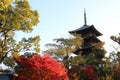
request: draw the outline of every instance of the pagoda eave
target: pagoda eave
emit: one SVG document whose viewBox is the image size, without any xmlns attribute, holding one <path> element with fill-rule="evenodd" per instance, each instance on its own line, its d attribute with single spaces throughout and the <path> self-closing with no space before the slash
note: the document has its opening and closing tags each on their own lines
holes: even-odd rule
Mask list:
<svg viewBox="0 0 120 80">
<path fill-rule="evenodd" d="M 74 33 L 83 35 L 87 33 L 91 33 L 91 32 L 96 34 L 96 36 L 101 36 L 103 34 L 101 33 L 96 29 L 95 29 L 94 25 L 89 26 L 87 25 L 83 25 L 83 26 L 75 30 L 71 31 L 68 32 L 72 34 Z"/>
</svg>

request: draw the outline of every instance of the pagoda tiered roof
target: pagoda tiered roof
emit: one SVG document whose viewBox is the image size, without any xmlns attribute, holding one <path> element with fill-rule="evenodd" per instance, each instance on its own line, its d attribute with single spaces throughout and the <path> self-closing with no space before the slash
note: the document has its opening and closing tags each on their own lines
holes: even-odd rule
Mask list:
<svg viewBox="0 0 120 80">
<path fill-rule="evenodd" d="M 70 31 L 68 32 L 72 34 L 73 33 L 84 35 L 88 33 L 93 33 L 97 36 L 101 36 L 103 34 L 99 32 L 94 26 L 94 25 L 89 26 L 87 25 L 83 25 L 83 26 L 77 29 Z"/>
<path fill-rule="evenodd" d="M 99 40 L 95 35 L 91 35 L 93 36 L 84 37 L 84 42 L 93 42 L 94 41 L 96 43 L 101 42 L 101 40 Z"/>
</svg>

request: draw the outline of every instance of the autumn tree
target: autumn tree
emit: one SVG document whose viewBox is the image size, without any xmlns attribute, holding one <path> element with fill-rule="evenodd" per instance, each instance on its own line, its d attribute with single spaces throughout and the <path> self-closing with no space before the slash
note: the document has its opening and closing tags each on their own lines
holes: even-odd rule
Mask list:
<svg viewBox="0 0 120 80">
<path fill-rule="evenodd" d="M 69 80 L 67 75 L 67 71 L 63 65 L 64 64 L 62 64 L 58 62 L 49 55 L 47 54 L 43 54 L 45 55 L 41 56 L 37 54 L 32 54 L 31 57 L 27 58 L 29 57 L 19 56 L 17 53 L 14 57 L 15 60 L 18 66 L 15 68 L 16 74 L 18 74 L 18 76 L 16 76 L 15 80 Z"/>
<path fill-rule="evenodd" d="M 32 48 L 34 50 L 37 52 L 39 52 L 40 51 L 38 42 L 40 41 L 40 37 L 39 36 L 27 38 L 24 38 L 20 41 L 16 41 L 16 39 L 14 37 L 16 31 L 20 31 L 28 33 L 32 32 L 35 25 L 36 26 L 38 24 L 39 20 L 39 15 L 37 11 L 38 10 L 32 10 L 30 5 L 29 4 L 27 0 L 0 0 L 0 63 L 4 61 L 4 60 L 9 61 L 9 60 L 5 58 L 13 56 L 10 54 L 18 53 L 18 52 L 27 50 Z M 5 61 L 4 63 L 6 63 Z"/>
</svg>

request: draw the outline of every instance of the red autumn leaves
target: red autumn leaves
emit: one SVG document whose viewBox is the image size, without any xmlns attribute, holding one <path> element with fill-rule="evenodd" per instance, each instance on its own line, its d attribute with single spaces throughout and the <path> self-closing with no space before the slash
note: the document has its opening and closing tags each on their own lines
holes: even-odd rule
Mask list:
<svg viewBox="0 0 120 80">
<path fill-rule="evenodd" d="M 31 58 L 23 57 L 24 56 L 14 57 L 14 58 L 16 62 L 19 66 L 15 68 L 15 70 L 18 75 L 15 80 L 69 80 L 67 75 L 67 71 L 63 65 L 55 60 L 56 59 L 51 58 L 48 54 L 46 54 L 43 56 L 37 55 L 39 54 L 33 54 Z"/>
<path fill-rule="evenodd" d="M 67 73 L 67 71 L 63 65 L 55 60 L 56 59 L 51 58 L 48 54 L 46 54 L 43 56 L 41 56 L 37 54 L 33 54 L 30 58 L 23 56 L 16 55 L 15 54 L 14 59 L 18 65 L 15 69 L 16 74 L 18 74 L 18 76 L 14 79 L 17 80 L 69 80 Z M 88 65 L 88 66 L 82 68 L 81 71 L 83 71 L 79 74 L 82 75 L 80 74 L 84 75 L 79 78 L 81 79 L 96 80 L 98 80 L 98 76 L 95 73 L 93 69 L 93 67 Z"/>
<path fill-rule="evenodd" d="M 94 71 L 92 66 L 88 65 L 88 66 L 82 68 L 82 74 L 85 75 L 86 79 L 91 80 L 98 80 L 98 77 Z"/>
</svg>

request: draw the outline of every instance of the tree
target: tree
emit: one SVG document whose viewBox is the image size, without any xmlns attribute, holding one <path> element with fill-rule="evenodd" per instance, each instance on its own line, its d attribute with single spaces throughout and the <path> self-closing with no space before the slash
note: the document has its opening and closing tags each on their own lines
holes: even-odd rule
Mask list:
<svg viewBox="0 0 120 80">
<path fill-rule="evenodd" d="M 111 39 L 116 42 L 120 45 L 120 33 L 118 37 L 116 36 L 111 36 Z"/>
<path fill-rule="evenodd" d="M 67 68 L 68 68 L 69 63 L 68 58 L 69 60 L 69 54 L 73 53 L 76 49 L 81 48 L 83 42 L 83 38 L 82 40 L 81 35 L 73 34 L 75 35 L 66 39 L 64 38 L 58 38 L 53 40 L 57 42 L 53 44 L 47 44 L 45 45 L 51 47 L 47 50 L 45 51 L 48 52 L 49 52 L 49 53 L 57 55 L 58 57 L 62 59 Z"/>
<path fill-rule="evenodd" d="M 39 15 L 37 11 L 38 10 L 32 10 L 27 0 L 0 0 L 0 63 L 5 60 L 9 61 L 8 60 L 4 58 L 11 57 L 11 54 L 17 53 L 21 51 L 30 49 L 31 48 L 37 51 L 37 52 L 40 51 L 38 41 L 39 43 L 40 38 L 39 36 L 28 38 L 29 39 L 23 38 L 21 41 L 17 42 L 14 37 L 14 35 L 16 31 L 20 31 L 29 33 L 32 32 L 33 28 L 38 24 L 39 20 Z M 35 46 L 32 46 L 33 45 Z"/>
<path fill-rule="evenodd" d="M 115 64 L 115 61 L 117 64 L 118 62 L 120 66 L 120 54 L 119 47 L 115 49 L 117 52 L 113 52 L 110 54 L 110 58 L 111 56 Z M 111 36 L 111 39 L 116 42 L 120 45 L 120 33 L 119 36 Z"/>
<path fill-rule="evenodd" d="M 46 54 L 45 54 L 42 56 L 41 56 L 37 54 L 30 55 L 32 56 L 28 58 L 29 57 L 19 56 L 17 53 L 14 57 L 15 60 L 18 65 L 19 66 L 15 68 L 16 74 L 18 74 L 18 76 L 14 79 L 17 80 L 69 80 L 67 75 L 67 71 L 63 65 L 55 60 L 56 59 L 51 58 L 50 55 Z"/>
<path fill-rule="evenodd" d="M 104 58 L 103 63 L 103 65 L 100 71 L 102 71 L 101 76 L 105 78 L 103 79 L 110 80 L 114 80 L 112 79 L 117 80 L 119 80 L 120 78 L 119 74 L 120 76 L 120 66 L 119 68 L 120 64 L 120 52 L 118 48 L 120 47 L 114 49 L 117 51 L 111 51 L 113 52 L 109 53 L 109 56 Z M 120 36 L 111 36 L 110 38 L 114 41 L 120 45 Z"/>
<path fill-rule="evenodd" d="M 115 48 L 116 52 L 114 50 L 110 55 L 110 56 L 112 60 L 113 69 L 114 73 L 113 77 L 115 80 L 119 80 L 120 78 L 120 48 L 118 47 L 119 48 Z M 119 36 L 111 36 L 111 39 L 116 42 L 120 45 L 120 33 Z"/>
</svg>

